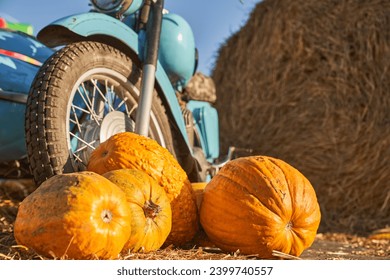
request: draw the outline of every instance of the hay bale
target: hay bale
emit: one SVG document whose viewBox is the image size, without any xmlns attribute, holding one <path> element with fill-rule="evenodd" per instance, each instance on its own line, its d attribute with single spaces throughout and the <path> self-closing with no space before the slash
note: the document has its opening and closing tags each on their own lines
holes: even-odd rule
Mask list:
<svg viewBox="0 0 390 280">
<path fill-rule="evenodd" d="M 289 162 L 307 176 L 316 190 L 323 215 L 320 230 L 357 233 L 366 233 L 376 228 L 390 225 L 390 33 L 390 1 L 338 0 L 264 0 L 255 7 L 248 21 L 238 33 L 232 35 L 220 49 L 212 75 L 217 88 L 217 101 L 216 106 L 219 111 L 221 131 L 221 152 L 225 153 L 229 145 L 254 149 L 255 154 L 274 156 Z"/>
</svg>

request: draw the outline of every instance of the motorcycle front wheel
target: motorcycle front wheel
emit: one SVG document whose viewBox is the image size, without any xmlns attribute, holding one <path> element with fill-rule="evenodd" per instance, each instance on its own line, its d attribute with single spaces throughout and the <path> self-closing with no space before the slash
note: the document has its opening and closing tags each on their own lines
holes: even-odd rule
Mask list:
<svg viewBox="0 0 390 280">
<path fill-rule="evenodd" d="M 27 154 L 32 174 L 37 185 L 57 174 L 75 172 L 85 170 L 91 153 L 98 145 L 116 133 L 124 131 L 134 131 L 141 83 L 142 72 L 129 56 L 110 46 L 102 43 L 86 41 L 70 44 L 59 50 L 43 65 L 37 74 L 33 83 L 28 97 L 25 120 Z M 156 140 L 159 144 L 166 148 L 175 156 L 171 127 L 162 101 L 154 90 L 149 132 L 149 137 Z"/>
</svg>

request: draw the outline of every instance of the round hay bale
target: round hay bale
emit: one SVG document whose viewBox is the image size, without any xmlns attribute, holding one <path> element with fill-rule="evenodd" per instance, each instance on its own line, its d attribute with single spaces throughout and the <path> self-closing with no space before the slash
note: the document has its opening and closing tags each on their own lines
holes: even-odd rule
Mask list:
<svg viewBox="0 0 390 280">
<path fill-rule="evenodd" d="M 221 149 L 222 154 L 231 146 L 252 148 L 255 154 L 268 155 L 285 160 L 301 171 L 311 182 L 316 190 L 323 215 L 320 230 L 357 233 L 365 233 L 390 224 L 390 26 L 390 1 L 359 0 L 264 0 L 255 7 L 245 25 L 221 46 L 212 75 L 217 89 L 217 99 L 216 106 L 219 112 Z"/>
</svg>

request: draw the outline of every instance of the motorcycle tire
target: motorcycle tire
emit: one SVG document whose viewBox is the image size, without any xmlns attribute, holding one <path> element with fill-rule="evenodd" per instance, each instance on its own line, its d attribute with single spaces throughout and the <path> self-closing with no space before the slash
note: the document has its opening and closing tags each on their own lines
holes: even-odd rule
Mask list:
<svg viewBox="0 0 390 280">
<path fill-rule="evenodd" d="M 136 111 L 140 92 L 142 71 L 132 59 L 117 49 L 103 43 L 90 41 L 83 41 L 68 45 L 59 50 L 41 67 L 32 84 L 28 98 L 25 119 L 25 125 L 27 154 L 32 174 L 37 185 L 54 175 L 85 170 L 89 155 L 99 144 L 114 134 L 123 131 L 134 131 Z M 155 90 L 154 92 L 150 122 L 149 137 L 156 140 L 159 144 L 166 148 L 175 156 L 175 150 L 170 123 L 162 101 Z"/>
</svg>

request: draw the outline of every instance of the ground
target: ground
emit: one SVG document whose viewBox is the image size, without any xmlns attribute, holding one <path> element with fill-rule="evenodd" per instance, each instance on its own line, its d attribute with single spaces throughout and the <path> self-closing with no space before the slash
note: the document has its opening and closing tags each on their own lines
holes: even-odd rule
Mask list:
<svg viewBox="0 0 390 280">
<path fill-rule="evenodd" d="M 390 260 L 390 238 L 377 239 L 342 233 L 325 233 L 318 233 L 312 246 L 303 252 L 299 259 L 310 260 Z M 0 180 L 0 260 L 17 259 L 45 259 L 24 246 L 17 245 L 13 235 L 13 223 L 17 213 L 17 209 L 20 202 L 32 189 L 27 187 L 29 181 L 8 181 Z M 177 248 L 169 247 L 150 253 L 136 253 L 122 254 L 120 259 L 143 259 L 166 260 L 203 260 L 208 259 L 219 260 L 226 259 L 228 260 L 257 259 L 257 255 L 242 255 L 240 252 L 230 253 L 223 252 L 219 249 L 208 244 L 204 244 L 204 246 L 199 246 L 200 242 L 196 242 L 185 248 Z M 296 259 L 294 256 L 279 254 L 275 251 L 275 256 L 282 259 Z"/>
</svg>

